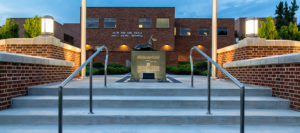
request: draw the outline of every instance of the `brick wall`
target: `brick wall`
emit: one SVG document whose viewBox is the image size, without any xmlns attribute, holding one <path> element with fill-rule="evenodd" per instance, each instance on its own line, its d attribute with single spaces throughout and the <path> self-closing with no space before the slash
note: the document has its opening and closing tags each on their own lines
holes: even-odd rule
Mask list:
<svg viewBox="0 0 300 133">
<path fill-rule="evenodd" d="M 28 93 L 28 86 L 32 86 L 37 85 L 62 81 L 68 77 L 73 71 L 73 68 L 70 66 L 64 66 L 42 65 L 32 64 L 16 63 L 4 62 L 0 62 L 0 110 L 6 109 L 10 107 L 11 99 L 20 96 L 26 96 Z"/>
<path fill-rule="evenodd" d="M 0 51 L 12 53 L 22 54 L 27 55 L 43 57 L 48 58 L 58 59 L 62 60 L 71 61 L 75 63 L 74 67 L 73 68 L 74 71 L 78 68 L 80 67 L 80 52 L 70 51 L 72 50 L 64 49 L 63 47 L 59 47 L 51 44 L 31 44 L 33 45 L 27 44 L 7 44 L 5 45 L 0 45 Z"/>
<path fill-rule="evenodd" d="M 268 40 L 256 38 L 246 38 L 238 44 L 232 45 L 218 50 L 217 62 L 231 74 L 243 83 L 269 87 L 273 89 L 272 93 L 274 97 L 278 97 L 291 100 L 291 108 L 300 112 L 300 62 L 296 62 L 299 55 L 290 53 L 300 53 L 300 42 L 295 41 L 283 40 Z M 219 78 L 228 79 L 221 71 L 217 70 L 217 77 Z"/>
<path fill-rule="evenodd" d="M 277 65 L 266 65 L 256 66 L 240 67 L 236 67 L 226 68 L 226 70 L 240 81 L 243 83 L 256 85 L 268 87 L 272 88 L 272 93 L 274 97 L 278 97 L 290 100 L 291 102 L 290 107 L 295 110 L 300 111 L 300 64 L 279 64 Z M 227 77 L 223 75 L 219 75 L 218 74 L 219 78 L 223 78 L 227 79 Z"/>
</svg>

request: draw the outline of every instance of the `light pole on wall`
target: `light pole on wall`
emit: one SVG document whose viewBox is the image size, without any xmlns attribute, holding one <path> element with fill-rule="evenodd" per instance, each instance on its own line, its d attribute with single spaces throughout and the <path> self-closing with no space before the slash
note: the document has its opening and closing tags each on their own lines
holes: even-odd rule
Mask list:
<svg viewBox="0 0 300 133">
<path fill-rule="evenodd" d="M 41 19 L 41 32 L 42 36 L 54 35 L 54 18 L 51 16 L 45 15 L 47 16 L 43 16 Z"/>
<path fill-rule="evenodd" d="M 218 62 L 216 61 L 217 59 L 217 52 L 216 54 L 217 48 L 217 0 L 213 0 L 212 7 L 212 57 L 213 61 Z M 216 78 L 216 66 L 213 65 L 212 68 L 212 77 L 215 78 Z"/>
<path fill-rule="evenodd" d="M 81 15 L 81 66 L 86 60 L 86 0 L 82 0 Z M 81 71 L 81 76 L 82 78 L 86 76 L 86 71 L 85 66 Z"/>
</svg>

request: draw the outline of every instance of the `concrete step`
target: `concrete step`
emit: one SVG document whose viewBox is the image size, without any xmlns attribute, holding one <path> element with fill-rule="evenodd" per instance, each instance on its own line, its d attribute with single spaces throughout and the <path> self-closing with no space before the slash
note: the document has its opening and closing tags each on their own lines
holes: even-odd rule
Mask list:
<svg viewBox="0 0 300 133">
<path fill-rule="evenodd" d="M 201 108 L 207 108 L 207 96 L 93 96 L 93 106 L 97 108 L 97 107 L 106 108 Z M 283 99 L 271 97 L 263 97 L 246 96 L 246 109 L 289 109 L 289 101 Z M 58 103 L 57 102 L 58 96 L 26 96 L 12 99 L 12 108 L 31 107 L 57 107 Z M 212 96 L 212 108 L 217 109 L 236 109 L 240 107 L 240 96 Z M 64 96 L 63 103 L 66 108 L 70 107 L 74 108 L 89 107 L 89 99 L 88 95 L 84 96 Z"/>
<path fill-rule="evenodd" d="M 239 133 L 239 125 L 204 125 L 200 126 L 182 125 L 171 126 L 165 125 L 156 125 L 152 126 L 146 125 L 108 125 L 86 126 L 79 126 L 65 125 L 63 129 L 64 129 L 64 133 Z M 0 133 L 57 133 L 57 126 L 45 125 L 47 126 L 18 126 L 13 125 L 9 126 L 0 126 Z M 245 126 L 245 133 L 298 133 L 300 129 L 300 126 L 273 126 L 268 125 L 264 126 Z"/>
<path fill-rule="evenodd" d="M 124 89 L 110 88 L 94 88 L 93 90 L 93 94 L 96 95 L 109 95 L 130 96 L 207 96 L 207 89 L 187 88 L 178 88 L 174 89 L 158 88 L 155 89 L 151 88 L 146 89 L 138 88 L 128 88 Z M 31 87 L 33 88 L 29 88 L 29 95 L 35 96 L 50 95 L 57 95 L 58 93 L 57 88 L 47 88 Z M 240 90 L 236 88 L 237 89 L 224 89 L 226 88 L 218 89 L 212 88 L 211 93 L 212 96 L 239 96 L 240 94 Z M 246 95 L 249 96 L 271 96 L 272 94 L 272 89 L 270 88 L 248 88 L 250 89 L 246 89 Z M 64 95 L 88 95 L 89 93 L 89 89 L 87 88 L 64 88 Z"/>
<path fill-rule="evenodd" d="M 120 125 L 124 124 L 125 125 L 211 125 L 230 125 L 239 124 L 240 117 L 240 111 L 237 109 L 230 109 L 212 110 L 212 115 L 207 115 L 207 110 L 201 109 L 140 109 L 125 108 L 121 109 L 109 108 L 102 109 L 98 108 L 93 109 L 95 114 L 88 114 L 88 108 L 85 109 L 81 108 L 65 108 L 63 117 L 65 125 L 108 125 L 113 124 Z M 0 112 L 0 119 L 1 117 L 0 125 L 8 125 L 12 124 L 27 125 L 56 125 L 58 120 L 56 108 L 25 108 L 21 109 L 9 109 Z M 300 113 L 289 110 L 268 110 L 248 109 L 246 112 L 246 125 L 281 125 L 300 126 Z"/>
</svg>

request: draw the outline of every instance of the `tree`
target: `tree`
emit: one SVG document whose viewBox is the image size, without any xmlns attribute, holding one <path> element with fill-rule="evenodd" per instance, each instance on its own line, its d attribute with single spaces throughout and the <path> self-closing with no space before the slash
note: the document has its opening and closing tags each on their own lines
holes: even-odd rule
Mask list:
<svg viewBox="0 0 300 133">
<path fill-rule="evenodd" d="M 18 31 L 19 33 L 19 25 L 12 19 L 8 18 L 5 23 L 0 29 L 0 39 L 14 38 L 18 38 L 19 36 Z"/>
<path fill-rule="evenodd" d="M 287 26 L 282 26 L 280 30 L 278 35 L 280 39 L 289 39 L 289 27 Z"/>
<path fill-rule="evenodd" d="M 28 38 L 32 38 L 40 35 L 41 33 L 41 17 L 37 16 L 33 17 L 35 18 L 31 18 L 27 19 L 24 25 L 24 29 L 25 29 L 24 33 L 24 37 Z"/>
<path fill-rule="evenodd" d="M 274 13 L 278 15 L 274 18 L 276 18 L 276 28 L 279 32 L 280 27 L 283 25 L 285 25 L 284 12 L 283 8 L 284 10 L 284 5 L 282 1 L 281 1 L 277 7 L 276 5 L 276 13 Z"/>
<path fill-rule="evenodd" d="M 295 0 L 291 2 L 291 6 L 289 8 L 289 22 L 295 23 L 294 19 L 295 17 L 296 12 L 299 8 L 299 6 L 297 4 L 296 0 Z"/>
<path fill-rule="evenodd" d="M 258 31 L 258 36 L 262 38 L 271 39 L 276 39 L 278 35 L 275 24 L 274 23 L 272 16 L 266 18 L 266 22 L 262 21 L 260 22 L 261 26 Z"/>
</svg>

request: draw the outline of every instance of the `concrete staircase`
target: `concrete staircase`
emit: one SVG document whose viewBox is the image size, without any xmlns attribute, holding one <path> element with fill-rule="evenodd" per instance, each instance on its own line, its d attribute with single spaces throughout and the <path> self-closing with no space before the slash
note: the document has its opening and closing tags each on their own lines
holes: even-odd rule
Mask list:
<svg viewBox="0 0 300 133">
<path fill-rule="evenodd" d="M 121 88 L 123 89 L 111 88 L 106 89 L 100 88 L 94 88 L 94 115 L 88 114 L 89 106 L 88 88 L 64 88 L 64 132 L 69 133 L 170 133 L 239 133 L 239 89 L 226 88 L 226 86 L 221 88 L 213 88 L 212 93 L 212 115 L 206 115 L 207 97 L 207 89 L 179 88 Z M 33 87 L 29 89 L 29 96 L 16 98 L 12 102 L 12 108 L 4 111 L 0 111 L 0 133 L 57 133 L 57 88 L 37 87 Z M 300 112 L 296 112 L 289 109 L 289 101 L 282 99 L 271 97 L 271 89 L 259 87 L 246 87 L 246 133 L 298 133 L 300 130 Z"/>
</svg>

